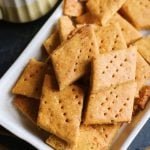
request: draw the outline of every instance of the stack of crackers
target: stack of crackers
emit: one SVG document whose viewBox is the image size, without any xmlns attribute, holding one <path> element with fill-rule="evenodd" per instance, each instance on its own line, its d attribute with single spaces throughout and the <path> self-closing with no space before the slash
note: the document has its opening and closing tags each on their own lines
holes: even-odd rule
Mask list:
<svg viewBox="0 0 150 150">
<path fill-rule="evenodd" d="M 137 29 L 150 29 L 150 1 L 146 0 L 81 0 L 64 0 L 63 10 L 64 14 L 58 21 L 57 26 L 48 39 L 44 42 L 44 46 L 47 53 L 47 59 L 43 61 L 39 61 L 33 58 L 29 62 L 18 80 L 12 89 L 12 93 L 16 95 L 13 102 L 16 107 L 36 125 L 49 133 L 49 137 L 45 142 L 57 150 L 102 150 L 110 149 L 111 145 L 116 133 L 123 123 L 130 123 L 133 117 L 133 113 L 145 108 L 145 106 L 150 96 L 150 88 L 147 84 L 150 78 L 150 36 L 142 37 Z"/>
</svg>

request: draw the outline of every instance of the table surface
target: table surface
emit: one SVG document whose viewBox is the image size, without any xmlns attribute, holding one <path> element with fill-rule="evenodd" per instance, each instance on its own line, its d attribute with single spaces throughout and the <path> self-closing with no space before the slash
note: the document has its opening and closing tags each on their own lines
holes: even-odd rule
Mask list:
<svg viewBox="0 0 150 150">
<path fill-rule="evenodd" d="M 13 63 L 22 52 L 27 45 L 37 32 L 42 26 L 51 14 L 52 14 L 53 10 L 52 10 L 45 16 L 41 18 L 36 21 L 29 23 L 21 24 L 17 24 L 9 23 L 4 21 L 0 21 L 0 77 L 2 77 L 2 76 Z M 36 148 L 34 148 L 30 145 L 16 137 L 12 135 L 7 131 L 0 127 L 0 149 L 5 150 L 10 150 L 8 149 L 14 150 L 18 150 L 21 148 L 22 150 L 26 149 L 31 150 L 29 149 L 33 150 Z M 149 120 L 132 143 L 128 149 L 129 150 L 144 150 L 146 146 L 147 147 L 150 146 L 150 120 Z"/>
</svg>

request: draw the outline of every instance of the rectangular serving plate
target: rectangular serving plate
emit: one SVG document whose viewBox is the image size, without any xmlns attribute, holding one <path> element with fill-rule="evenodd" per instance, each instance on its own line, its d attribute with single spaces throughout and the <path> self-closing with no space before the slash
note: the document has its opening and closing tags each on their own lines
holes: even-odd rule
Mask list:
<svg viewBox="0 0 150 150">
<path fill-rule="evenodd" d="M 20 114 L 12 104 L 13 96 L 11 93 L 11 89 L 12 87 L 15 83 L 31 57 L 32 58 L 41 59 L 42 53 L 41 49 L 43 41 L 49 36 L 52 31 L 54 25 L 55 25 L 59 18 L 62 14 L 62 4 L 59 5 L 59 6 L 53 14 L 47 21 L 40 30 L 30 43 L 15 62 L 0 80 L 0 125 L 1 125 L 8 130 L 20 138 L 24 140 L 32 145 L 38 149 L 45 150 L 53 150 L 48 145 L 44 143 L 44 138 L 49 136 L 44 134 L 44 132 L 39 129 Z M 118 134 L 114 140 L 113 143 L 112 149 L 116 150 L 120 149 L 121 150 L 126 150 L 138 133 L 150 117 L 150 102 L 144 110 L 139 115 L 134 118 L 131 124 L 127 124 L 122 127 L 119 131 Z M 144 34 L 148 34 L 148 32 L 144 32 Z"/>
</svg>

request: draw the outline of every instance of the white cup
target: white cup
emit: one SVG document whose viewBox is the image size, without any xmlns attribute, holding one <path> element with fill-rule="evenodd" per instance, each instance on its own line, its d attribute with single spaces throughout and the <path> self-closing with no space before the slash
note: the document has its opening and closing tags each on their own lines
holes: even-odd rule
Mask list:
<svg viewBox="0 0 150 150">
<path fill-rule="evenodd" d="M 44 15 L 55 5 L 58 0 L 0 0 L 0 19 L 6 20 L 12 22 L 27 22 L 35 20 Z"/>
</svg>

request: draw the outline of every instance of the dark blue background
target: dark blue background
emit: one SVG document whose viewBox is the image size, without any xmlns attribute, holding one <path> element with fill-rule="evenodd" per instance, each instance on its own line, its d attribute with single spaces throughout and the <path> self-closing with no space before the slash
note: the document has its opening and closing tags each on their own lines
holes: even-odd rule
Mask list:
<svg viewBox="0 0 150 150">
<path fill-rule="evenodd" d="M 33 37 L 41 27 L 50 15 L 53 12 L 51 11 L 50 13 L 38 20 L 30 23 L 22 24 L 15 24 L 2 21 L 0 23 L 0 78 L 12 64 L 17 58 L 21 53 Z M 145 147 L 150 146 L 150 119 L 135 139 L 129 148 L 129 150 L 144 150 Z M 17 141 L 17 138 L 4 137 L 0 137 L 0 145 L 3 144 L 9 146 L 10 149 L 19 149 L 21 148 L 16 148 L 21 145 L 22 149 L 35 149 L 30 146 L 22 141 L 21 140 Z"/>
</svg>

